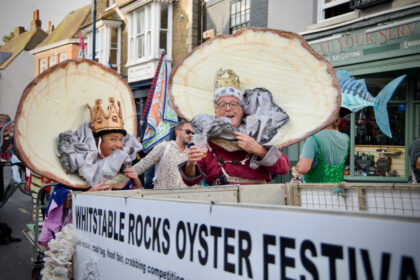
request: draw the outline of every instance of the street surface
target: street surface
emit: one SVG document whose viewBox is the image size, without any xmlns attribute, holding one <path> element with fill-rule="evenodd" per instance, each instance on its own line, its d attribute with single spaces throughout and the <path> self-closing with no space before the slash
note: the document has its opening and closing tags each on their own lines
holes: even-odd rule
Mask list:
<svg viewBox="0 0 420 280">
<path fill-rule="evenodd" d="M 7 223 L 12 230 L 12 236 L 22 239 L 20 242 L 15 242 L 5 245 L 0 245 L 0 280 L 15 280 L 30 279 L 32 270 L 31 261 L 32 246 L 23 234 L 22 231 L 31 220 L 32 202 L 30 196 L 23 194 L 20 190 L 16 190 L 12 197 L 8 201 L 0 210 L 0 223 Z"/>
</svg>

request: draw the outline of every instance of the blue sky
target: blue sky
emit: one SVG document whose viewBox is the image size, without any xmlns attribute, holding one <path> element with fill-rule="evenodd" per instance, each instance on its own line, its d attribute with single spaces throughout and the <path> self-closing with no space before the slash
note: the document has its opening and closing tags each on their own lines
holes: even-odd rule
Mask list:
<svg viewBox="0 0 420 280">
<path fill-rule="evenodd" d="M 46 31 L 48 27 L 48 21 L 52 21 L 56 28 L 63 18 L 71 11 L 89 4 L 93 1 L 91 0 L 0 0 L 0 45 L 3 44 L 2 37 L 13 31 L 16 26 L 23 26 L 26 30 L 29 29 L 33 11 L 37 9 L 39 10 L 40 19 L 42 22 L 42 29 Z"/>
</svg>

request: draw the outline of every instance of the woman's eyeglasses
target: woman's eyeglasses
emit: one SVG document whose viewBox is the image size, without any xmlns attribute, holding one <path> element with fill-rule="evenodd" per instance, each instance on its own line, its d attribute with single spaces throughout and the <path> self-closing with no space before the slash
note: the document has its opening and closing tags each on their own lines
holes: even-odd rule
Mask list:
<svg viewBox="0 0 420 280">
<path fill-rule="evenodd" d="M 193 135 L 194 133 L 195 132 L 188 129 L 182 130 L 184 129 L 180 129 L 180 130 L 185 132 L 187 134 Z"/>
<path fill-rule="evenodd" d="M 237 102 L 233 101 L 235 102 L 225 103 L 224 102 L 216 104 L 217 108 L 220 109 L 226 109 L 227 105 L 229 105 L 231 109 L 235 109 L 239 107 L 240 107 L 241 104 L 238 102 Z"/>
</svg>

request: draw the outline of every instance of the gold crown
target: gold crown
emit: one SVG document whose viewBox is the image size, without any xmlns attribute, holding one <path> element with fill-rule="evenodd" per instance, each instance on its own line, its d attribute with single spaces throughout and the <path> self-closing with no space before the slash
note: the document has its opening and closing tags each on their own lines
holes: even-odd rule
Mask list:
<svg viewBox="0 0 420 280">
<path fill-rule="evenodd" d="M 87 106 L 90 111 L 90 115 L 91 119 L 90 126 L 93 132 L 93 133 L 97 133 L 101 131 L 112 130 L 124 130 L 124 124 L 122 114 L 121 106 L 119 101 L 117 101 L 119 109 L 118 111 L 114 103 L 115 101 L 113 97 L 109 97 L 108 115 L 105 113 L 101 105 L 102 103 L 102 99 L 96 99 L 94 109 L 92 109 L 87 103 Z"/>
<path fill-rule="evenodd" d="M 239 78 L 236 73 L 232 70 L 230 69 L 224 70 L 221 68 L 216 72 L 216 76 L 214 82 L 214 87 L 215 91 L 216 89 L 221 87 L 230 86 L 240 90 L 240 83 Z"/>
</svg>

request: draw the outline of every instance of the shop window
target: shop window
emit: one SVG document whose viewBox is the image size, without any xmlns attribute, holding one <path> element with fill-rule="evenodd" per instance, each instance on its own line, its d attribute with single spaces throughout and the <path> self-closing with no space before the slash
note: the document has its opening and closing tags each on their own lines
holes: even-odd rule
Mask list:
<svg viewBox="0 0 420 280">
<path fill-rule="evenodd" d="M 103 46 L 104 32 L 103 29 L 105 28 L 101 28 L 96 30 L 96 36 L 95 41 L 96 39 L 96 45 L 95 60 L 103 64 L 106 64 L 108 61 L 103 60 L 102 54 L 104 53 Z"/>
<path fill-rule="evenodd" d="M 390 82 L 397 77 L 370 77 L 366 79 L 365 78 L 366 85 L 368 89 L 372 96 L 377 96 L 378 93 Z M 396 101 L 405 101 L 406 99 L 406 94 L 405 79 L 400 86 L 396 89 L 392 97 L 391 102 Z"/>
<path fill-rule="evenodd" d="M 56 56 L 50 56 L 49 59 L 49 67 L 51 67 L 55 65 L 56 64 L 57 64 L 56 60 Z"/>
<path fill-rule="evenodd" d="M 355 139 L 354 172 L 354 176 L 372 176 L 403 177 L 406 175 L 405 158 L 405 145 L 406 105 L 406 96 L 407 82 L 404 80 L 397 89 L 394 94 L 387 107 L 390 127 L 392 134 L 392 138 L 387 137 L 379 128 L 377 122 L 374 110 L 372 106 L 366 107 L 355 113 L 354 134 Z M 367 87 L 372 96 L 376 97 L 381 90 L 391 81 L 396 77 L 385 78 L 383 77 L 370 77 L 365 79 Z M 342 122 L 340 126 L 340 130 L 349 135 L 351 125 L 350 116 L 347 116 Z M 347 174 L 350 174 L 350 161 L 348 161 Z"/>
<path fill-rule="evenodd" d="M 164 50 L 168 53 L 170 53 L 172 25 L 172 4 L 153 2 L 131 11 L 127 14 L 129 15 L 128 22 L 129 27 L 128 34 L 128 64 L 146 63 L 157 54 L 161 54 L 158 50 Z M 157 25 L 151 23 L 153 18 L 161 18 Z"/>
<path fill-rule="evenodd" d="M 160 26 L 160 31 L 159 36 L 160 38 L 159 43 L 159 47 L 161 50 L 165 50 L 166 53 L 168 38 L 167 40 L 168 32 L 168 5 L 162 4 L 161 7 L 161 13 L 160 17 L 161 21 Z"/>
<path fill-rule="evenodd" d="M 42 58 L 44 59 L 40 59 L 39 62 L 39 73 L 41 73 L 47 69 L 47 62 L 46 58 Z"/>
<path fill-rule="evenodd" d="M 137 52 L 137 59 L 141 59 L 145 56 L 145 52 L 146 38 L 145 40 L 146 34 L 146 22 L 145 17 L 146 17 L 145 13 L 145 9 L 143 9 L 137 12 L 137 29 L 135 33 L 136 38 Z"/>
<path fill-rule="evenodd" d="M 116 5 L 116 0 L 106 0 L 106 7 L 109 8 L 110 8 Z"/>
<path fill-rule="evenodd" d="M 150 4 L 133 12 L 130 17 L 129 44 L 129 60 L 132 63 L 138 62 L 143 59 L 147 58 L 151 56 L 150 46 L 152 42 L 151 41 L 151 9 Z"/>
<path fill-rule="evenodd" d="M 65 61 L 67 58 L 67 54 L 65 53 L 61 53 L 59 56 L 59 62 Z"/>
<path fill-rule="evenodd" d="M 115 27 L 110 24 L 105 24 L 104 26 L 96 30 L 95 62 L 96 61 L 117 71 L 120 71 L 119 67 L 120 63 L 120 58 L 119 56 L 121 44 L 120 35 L 121 37 L 120 27 Z M 93 44 L 88 44 L 87 49 L 87 57 L 92 57 L 92 48 Z M 87 33 L 88 42 L 92 42 L 92 32 Z"/>
<path fill-rule="evenodd" d="M 118 29 L 116 28 L 111 28 L 111 36 L 110 51 L 110 55 L 109 62 L 111 65 L 111 67 L 112 69 L 117 71 L 118 47 Z"/>
<path fill-rule="evenodd" d="M 232 34 L 236 32 L 240 29 L 249 25 L 250 17 L 250 0 L 238 0 L 240 1 L 235 1 L 231 3 L 230 18 L 230 22 L 231 32 Z"/>
<path fill-rule="evenodd" d="M 368 107 L 363 109 L 356 113 L 355 130 L 355 141 L 356 145 L 391 145 L 404 146 L 405 141 L 404 136 L 405 112 L 405 103 L 402 105 L 393 103 L 388 105 L 389 122 L 390 124 L 392 135 L 392 139 L 383 134 L 379 128 L 376 121 L 373 107 Z"/>
<path fill-rule="evenodd" d="M 319 21 L 337 16 L 353 11 L 350 7 L 350 0 L 320 0 L 322 1 L 318 1 L 318 19 Z"/>
</svg>

